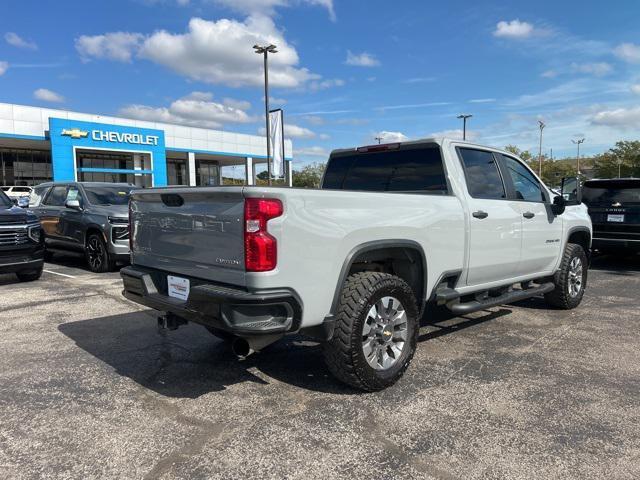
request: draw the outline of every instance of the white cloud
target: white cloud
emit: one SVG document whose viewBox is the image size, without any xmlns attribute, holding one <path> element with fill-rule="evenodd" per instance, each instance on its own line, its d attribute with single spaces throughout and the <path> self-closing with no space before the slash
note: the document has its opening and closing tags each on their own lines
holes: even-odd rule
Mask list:
<svg viewBox="0 0 640 480">
<path fill-rule="evenodd" d="M 591 123 L 593 124 L 619 128 L 624 130 L 627 129 L 640 128 L 640 107 L 634 107 L 630 108 L 621 108 L 610 110 L 600 111 L 591 117 Z"/>
<path fill-rule="evenodd" d="M 445 137 L 453 139 L 462 140 L 463 138 L 463 129 L 449 129 L 431 133 L 427 136 L 436 138 L 441 137 Z M 475 140 L 480 136 L 477 132 L 467 129 L 466 134 L 466 141 Z"/>
<path fill-rule="evenodd" d="M 621 59 L 631 63 L 640 63 L 640 45 L 636 45 L 632 43 L 623 43 L 614 48 L 614 54 Z"/>
<path fill-rule="evenodd" d="M 250 15 L 261 14 L 270 16 L 274 14 L 274 10 L 279 7 L 285 7 L 290 6 L 294 3 L 299 3 L 313 5 L 323 7 L 327 10 L 331 19 L 335 21 L 335 13 L 333 0 L 299 0 L 295 1 L 283 0 L 213 0 L 217 3 L 238 12 Z"/>
<path fill-rule="evenodd" d="M 32 41 L 28 41 L 22 38 L 17 34 L 13 32 L 7 32 L 4 36 L 6 42 L 11 45 L 18 48 L 22 48 L 32 50 L 37 50 L 38 48 L 37 44 Z"/>
<path fill-rule="evenodd" d="M 325 148 L 318 146 L 312 146 L 310 147 L 306 147 L 298 149 L 294 149 L 293 153 L 297 156 L 308 156 L 329 157 L 329 152 Z"/>
<path fill-rule="evenodd" d="M 554 70 L 547 70 L 543 72 L 542 72 L 540 76 L 544 78 L 553 78 L 557 77 L 558 73 Z"/>
<path fill-rule="evenodd" d="M 5 61 L 0 61 L 0 76 L 1 76 L 7 71 L 9 67 L 9 63 Z"/>
<path fill-rule="evenodd" d="M 305 139 L 316 138 L 316 133 L 307 128 L 285 122 L 284 131 L 285 137 L 298 138 Z M 258 131 L 260 135 L 265 135 L 265 128 L 261 127 Z"/>
<path fill-rule="evenodd" d="M 492 103 L 496 101 L 496 99 L 494 98 L 480 98 L 476 99 L 473 99 L 469 100 L 469 103 Z"/>
<path fill-rule="evenodd" d="M 597 63 L 586 63 L 580 64 L 576 63 L 572 63 L 571 67 L 574 72 L 589 74 L 597 76 L 605 76 L 613 71 L 613 67 L 609 64 L 605 62 L 601 62 Z"/>
<path fill-rule="evenodd" d="M 323 117 L 314 115 L 310 115 L 302 117 L 305 121 L 311 124 L 316 126 L 320 126 L 325 124 L 325 120 Z"/>
<path fill-rule="evenodd" d="M 133 56 L 139 48 L 140 44 L 143 39 L 143 35 L 139 33 L 119 32 L 112 32 L 101 35 L 89 36 L 83 35 L 75 40 L 75 47 L 82 59 L 86 61 L 92 58 L 108 59 L 123 62 L 131 62 Z"/>
<path fill-rule="evenodd" d="M 534 33 L 534 26 L 527 22 L 522 22 L 518 19 L 510 21 L 501 21 L 497 23 L 496 28 L 493 33 L 494 36 L 508 38 L 526 38 L 530 36 Z"/>
<path fill-rule="evenodd" d="M 273 97 L 272 98 L 270 95 L 269 100 L 270 105 L 275 105 L 273 104 L 280 105 L 285 105 L 287 104 L 287 100 L 283 98 Z M 264 98 L 263 96 L 263 100 L 264 102 Z"/>
<path fill-rule="evenodd" d="M 188 95 L 174 101 L 167 107 L 153 107 L 136 104 L 126 106 L 120 109 L 119 113 L 123 116 L 136 119 L 187 125 L 206 128 L 219 128 L 228 123 L 248 123 L 257 120 L 246 112 L 250 107 L 250 103 L 227 98 L 221 103 L 213 101 L 213 95 L 207 92 L 193 92 Z"/>
<path fill-rule="evenodd" d="M 317 91 L 335 87 L 345 86 L 345 81 L 341 79 L 327 79 L 325 80 L 315 80 L 309 83 L 309 89 L 312 91 Z"/>
<path fill-rule="evenodd" d="M 369 53 L 365 52 L 359 54 L 355 54 L 349 50 L 347 52 L 347 57 L 344 63 L 351 66 L 372 67 L 379 66 L 380 64 L 379 60 L 373 55 Z"/>
<path fill-rule="evenodd" d="M 376 132 L 375 137 L 380 138 L 382 143 L 388 143 L 403 142 L 409 140 L 409 137 L 405 135 L 401 132 L 385 131 L 381 131 L 377 133 Z"/>
<path fill-rule="evenodd" d="M 432 82 L 436 80 L 436 78 L 434 77 L 416 77 L 412 78 L 409 78 L 405 80 L 402 81 L 402 83 L 411 84 Z"/>
<path fill-rule="evenodd" d="M 640 84 L 634 84 L 630 86 L 630 90 L 634 93 L 636 94 L 640 94 Z"/>
<path fill-rule="evenodd" d="M 61 95 L 55 92 L 45 88 L 39 88 L 32 93 L 35 99 L 47 102 L 56 103 L 61 103 L 65 101 L 65 98 Z"/>
<path fill-rule="evenodd" d="M 310 80 L 319 79 L 319 75 L 314 75 L 304 68 L 298 68 L 299 58 L 295 48 L 288 43 L 269 17 L 253 16 L 242 22 L 234 20 L 222 19 L 214 22 L 196 18 L 190 20 L 187 33 L 175 34 L 165 31 L 156 32 L 146 39 L 141 48 L 139 55 L 173 70 L 192 79 L 208 83 L 219 83 L 234 87 L 245 86 L 259 86 L 263 84 L 262 57 L 256 54 L 250 46 L 256 44 L 271 43 L 277 45 L 279 52 L 269 57 L 269 77 L 271 85 L 278 87 L 296 87 Z"/>
</svg>

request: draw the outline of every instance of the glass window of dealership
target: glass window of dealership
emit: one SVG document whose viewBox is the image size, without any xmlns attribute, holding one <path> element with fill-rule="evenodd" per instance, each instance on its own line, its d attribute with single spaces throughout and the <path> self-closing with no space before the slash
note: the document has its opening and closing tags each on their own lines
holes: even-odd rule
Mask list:
<svg viewBox="0 0 640 480">
<path fill-rule="evenodd" d="M 35 185 L 48 181 L 91 181 L 124 182 L 143 187 L 174 185 L 209 186 L 222 184 L 231 179 L 251 185 L 255 183 L 257 169 L 266 169 L 266 141 L 264 137 L 184 126 L 26 106 L 0 103 L 0 185 Z M 291 185 L 292 144 L 288 139 L 285 143 L 285 178 Z"/>
</svg>

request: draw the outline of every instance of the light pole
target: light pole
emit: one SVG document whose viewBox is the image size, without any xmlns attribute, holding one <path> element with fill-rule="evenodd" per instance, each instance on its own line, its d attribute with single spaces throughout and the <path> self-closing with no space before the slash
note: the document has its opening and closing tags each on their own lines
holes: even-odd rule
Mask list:
<svg viewBox="0 0 640 480">
<path fill-rule="evenodd" d="M 540 120 L 538 120 L 540 132 L 539 145 L 539 177 L 542 178 L 542 146 L 543 130 L 546 126 L 544 122 Z"/>
<path fill-rule="evenodd" d="M 264 74 L 265 80 L 264 84 L 265 96 L 265 121 L 266 129 L 267 151 L 268 183 L 269 187 L 272 183 L 271 155 L 270 134 L 269 109 L 269 99 L 268 76 L 268 53 L 277 53 L 276 46 L 272 44 L 263 46 L 255 45 L 253 46 L 255 53 L 264 55 Z"/>
<path fill-rule="evenodd" d="M 472 117 L 474 115 L 468 114 L 461 114 L 457 116 L 458 119 L 462 119 L 463 121 L 463 140 L 466 140 L 466 127 L 467 119 Z"/>
<path fill-rule="evenodd" d="M 376 135 L 375 140 L 377 140 L 378 144 L 381 144 L 382 137 L 381 136 L 377 136 Z"/>
<path fill-rule="evenodd" d="M 583 139 L 573 140 L 572 138 L 572 142 L 576 145 L 577 145 L 577 173 L 578 177 L 581 174 L 580 169 L 580 145 L 585 142 L 585 138 L 581 138 Z"/>
</svg>

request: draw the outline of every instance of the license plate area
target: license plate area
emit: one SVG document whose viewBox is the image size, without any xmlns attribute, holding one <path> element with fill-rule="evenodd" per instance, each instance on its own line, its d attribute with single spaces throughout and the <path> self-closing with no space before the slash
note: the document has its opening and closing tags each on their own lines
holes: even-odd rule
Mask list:
<svg viewBox="0 0 640 480">
<path fill-rule="evenodd" d="M 167 277 L 167 288 L 168 296 L 174 298 L 185 301 L 188 299 L 190 291 L 190 280 L 185 278 L 169 275 Z"/>
<path fill-rule="evenodd" d="M 607 217 L 607 221 L 610 222 L 619 223 L 623 223 L 625 220 L 625 215 L 623 214 L 608 214 Z"/>
</svg>

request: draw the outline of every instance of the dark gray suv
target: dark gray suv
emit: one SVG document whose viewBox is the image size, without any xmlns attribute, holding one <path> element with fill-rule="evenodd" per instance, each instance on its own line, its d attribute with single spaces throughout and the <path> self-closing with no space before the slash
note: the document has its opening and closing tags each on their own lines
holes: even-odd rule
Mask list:
<svg viewBox="0 0 640 480">
<path fill-rule="evenodd" d="M 45 235 L 46 258 L 50 259 L 57 250 L 84 252 L 90 270 L 94 272 L 105 272 L 114 270 L 118 261 L 129 261 L 128 203 L 130 192 L 136 187 L 129 184 L 86 182 L 50 182 L 35 187 L 30 200 L 30 209 L 40 218 Z"/>
</svg>

